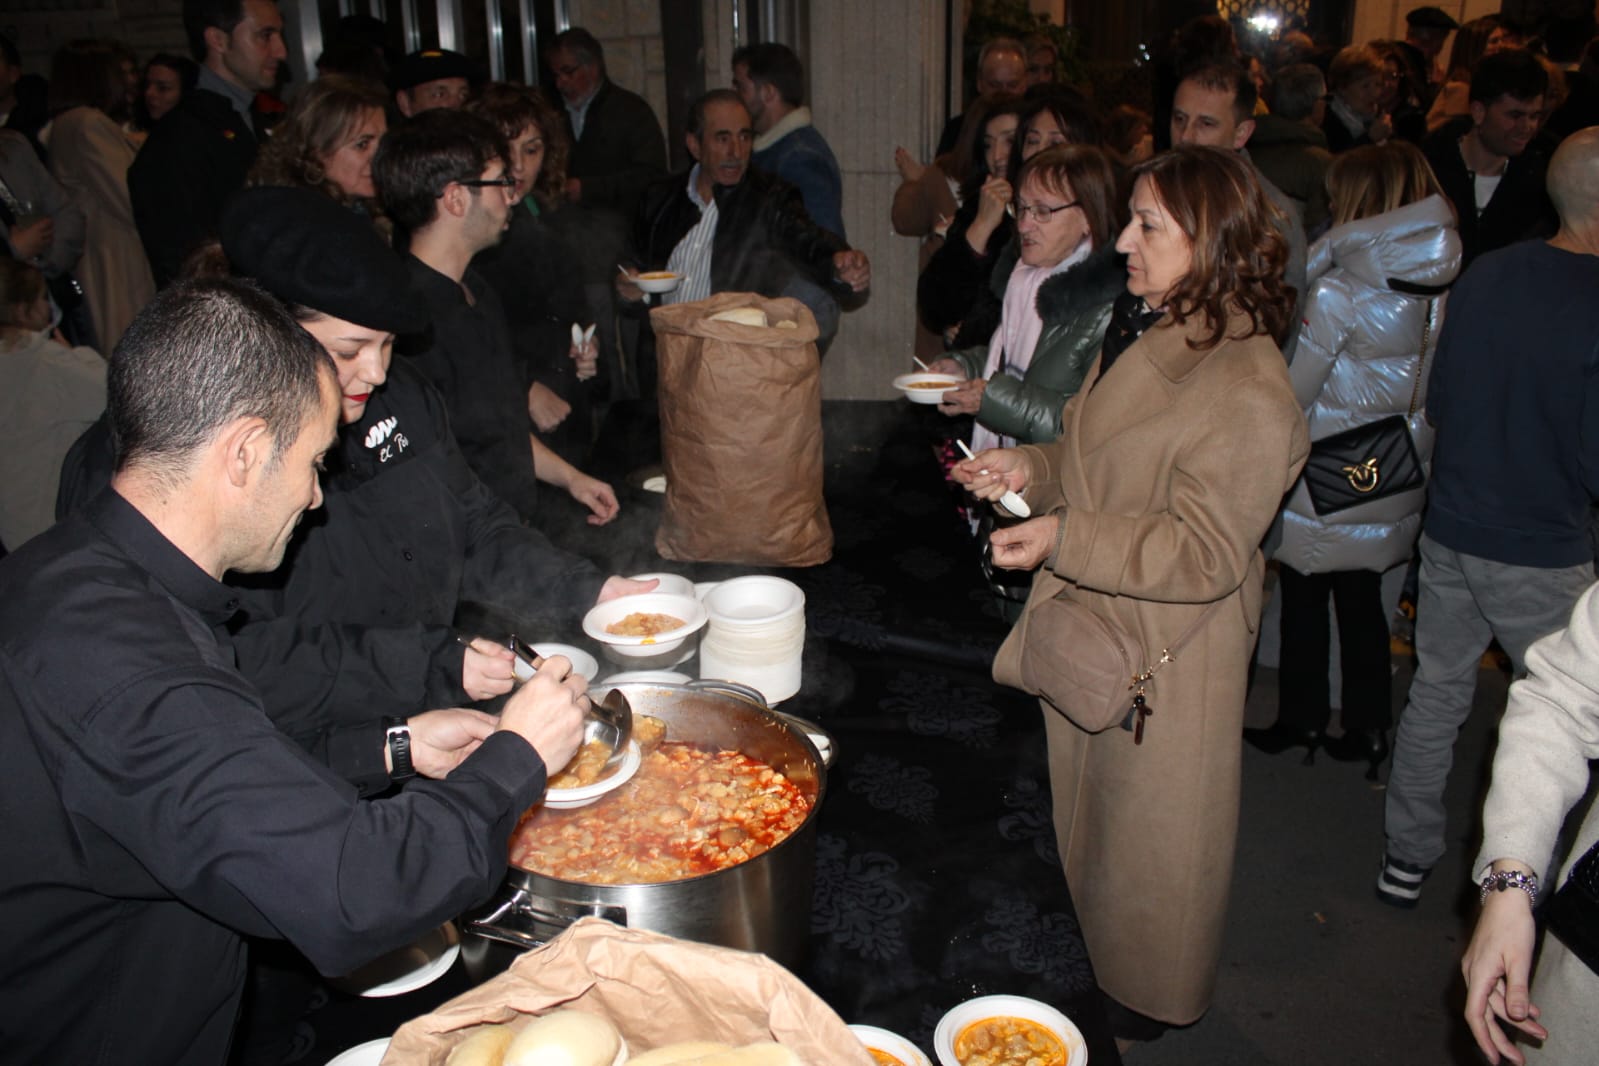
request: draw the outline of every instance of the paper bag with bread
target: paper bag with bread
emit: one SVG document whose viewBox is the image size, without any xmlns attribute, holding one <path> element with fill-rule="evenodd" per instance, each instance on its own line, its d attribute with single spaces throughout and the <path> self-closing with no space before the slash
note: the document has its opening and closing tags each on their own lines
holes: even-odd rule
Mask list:
<svg viewBox="0 0 1599 1066">
<path fill-rule="evenodd" d="M 384 1066 L 822 1066 L 872 1066 L 872 1057 L 836 1013 L 787 970 L 763 955 L 691 942 L 586 917 L 546 944 L 519 957 L 505 973 L 398 1029 L 382 1062 Z"/>
<path fill-rule="evenodd" d="M 654 308 L 650 314 L 657 343 L 662 448 L 668 490 L 655 546 L 666 559 L 782 566 L 817 566 L 831 558 L 833 537 L 823 497 L 820 364 L 815 343 L 818 332 L 813 314 L 797 299 L 722 292 L 705 300 Z"/>
</svg>

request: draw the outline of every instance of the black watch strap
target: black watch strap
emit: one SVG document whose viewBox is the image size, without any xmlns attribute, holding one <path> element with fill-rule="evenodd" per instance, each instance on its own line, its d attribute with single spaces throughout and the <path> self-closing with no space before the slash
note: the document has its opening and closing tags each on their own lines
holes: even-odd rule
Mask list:
<svg viewBox="0 0 1599 1066">
<path fill-rule="evenodd" d="M 383 720 L 392 768 L 390 774 L 391 779 L 395 781 L 405 780 L 416 775 L 411 755 L 411 735 L 406 719 L 395 717 L 388 717 Z"/>
</svg>

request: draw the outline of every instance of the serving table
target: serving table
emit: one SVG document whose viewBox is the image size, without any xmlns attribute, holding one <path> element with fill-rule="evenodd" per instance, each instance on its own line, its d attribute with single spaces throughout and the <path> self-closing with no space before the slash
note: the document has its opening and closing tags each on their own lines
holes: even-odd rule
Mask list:
<svg viewBox="0 0 1599 1066">
<path fill-rule="evenodd" d="M 1035 700 L 992 683 L 986 667 L 1006 629 L 977 571 L 975 551 L 934 455 L 954 425 L 931 409 L 897 401 L 824 403 L 828 505 L 837 544 L 831 562 L 805 571 L 666 562 L 654 553 L 651 537 L 661 498 L 614 477 L 624 516 L 599 530 L 584 526 L 579 551 L 598 557 L 608 572 L 674 571 L 701 582 L 761 571 L 787 577 L 805 590 L 807 635 L 802 690 L 779 709 L 823 724 L 838 740 L 838 755 L 818 822 L 815 888 L 810 918 L 810 958 L 797 974 L 846 1020 L 898 1031 L 931 1054 L 933 1028 L 944 1011 L 971 996 L 1010 992 L 1043 1000 L 1065 1012 L 1085 1033 L 1093 1066 L 1120 1063 L 1059 863 L 1051 821 L 1042 721 Z M 444 978 L 424 989 L 381 1001 L 332 992 L 307 1018 L 312 1042 L 299 1061 L 321 1064 L 344 1048 L 381 1036 L 470 986 L 459 962 Z"/>
</svg>

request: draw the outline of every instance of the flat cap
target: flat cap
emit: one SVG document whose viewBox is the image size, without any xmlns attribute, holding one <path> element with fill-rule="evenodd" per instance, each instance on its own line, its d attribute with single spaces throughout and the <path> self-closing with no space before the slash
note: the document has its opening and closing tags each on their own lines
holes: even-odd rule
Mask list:
<svg viewBox="0 0 1599 1066">
<path fill-rule="evenodd" d="M 1426 29 L 1455 30 L 1459 29 L 1459 22 L 1437 6 L 1424 6 L 1412 10 L 1406 14 L 1406 24 L 1413 28 Z"/>
<path fill-rule="evenodd" d="M 218 227 L 222 248 L 235 273 L 254 279 L 276 297 L 364 327 L 398 334 L 419 332 L 427 326 L 427 314 L 401 257 L 386 244 L 366 217 L 319 192 L 305 188 L 257 187 L 238 191 L 226 204 Z"/>
<path fill-rule="evenodd" d="M 408 54 L 395 64 L 389 76 L 390 88 L 394 91 L 407 90 L 431 81 L 449 78 L 463 78 L 475 83 L 480 79 L 477 66 L 466 56 L 454 51 L 442 49 L 429 49 Z"/>
</svg>

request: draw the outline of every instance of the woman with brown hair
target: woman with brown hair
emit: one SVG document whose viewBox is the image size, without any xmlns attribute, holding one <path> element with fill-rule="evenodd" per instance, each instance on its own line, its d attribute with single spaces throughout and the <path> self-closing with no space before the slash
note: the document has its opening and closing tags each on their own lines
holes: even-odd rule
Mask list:
<svg viewBox="0 0 1599 1066">
<path fill-rule="evenodd" d="M 137 153 L 121 125 L 131 109 L 119 49 L 106 42 L 78 39 L 60 47 L 53 58 L 50 86 L 50 164 L 52 172 L 86 216 L 84 253 L 74 269 L 93 318 L 99 350 L 109 354 L 134 316 L 156 292 L 153 277 L 134 220 L 125 174 Z"/>
<path fill-rule="evenodd" d="M 1306 430 L 1277 343 L 1295 298 L 1282 279 L 1287 250 L 1252 167 L 1235 152 L 1184 144 L 1135 168 L 1131 219 L 1116 246 L 1128 256 L 1126 293 L 1119 297 L 1101 355 L 1063 413 L 1063 434 L 1055 443 L 984 452 L 954 468 L 954 478 L 986 501 L 1019 492 L 1035 517 L 991 535 L 995 565 L 1018 570 L 1040 568 L 1024 613 L 994 662 L 995 677 L 1043 699 L 1058 844 L 1083 932 L 1119 1038 L 1144 1040 L 1199 1019 L 1210 1003 L 1220 951 L 1236 833 L 1246 674 L 1261 606 L 1263 560 L 1258 546 L 1309 450 Z"/>
<path fill-rule="evenodd" d="M 327 75 L 307 85 L 263 146 L 246 182 L 248 186 L 302 187 L 317 190 L 376 219 L 380 213 L 370 167 L 387 128 L 385 91 L 374 83 L 339 75 Z"/>
<path fill-rule="evenodd" d="M 1453 212 L 1421 151 L 1404 141 L 1361 147 L 1336 158 L 1326 174 L 1334 227 L 1311 250 L 1310 285 L 1291 380 L 1315 441 L 1399 414 L 1423 469 L 1430 462 L 1433 434 L 1423 412 L 1431 360 L 1443 321 L 1445 290 L 1460 271 L 1461 245 Z M 1281 650 L 1278 720 L 1270 729 L 1245 730 L 1246 741 L 1271 754 L 1302 745 L 1311 753 L 1320 744 L 1335 760 L 1368 762 L 1371 780 L 1389 749 L 1388 730 L 1392 723 L 1389 634 L 1380 585 L 1382 572 L 1410 557 L 1420 528 L 1425 484 L 1332 510 L 1301 480 L 1286 502 L 1280 546 Z M 1336 604 L 1342 678 L 1342 736 L 1323 738 L 1330 716 L 1328 599 Z"/>
<path fill-rule="evenodd" d="M 563 120 L 536 90 L 504 82 L 486 85 L 467 109 L 492 121 L 506 139 L 510 154 L 506 170 L 516 180 L 511 217 L 502 241 L 476 255 L 471 266 L 499 291 L 528 391 L 528 409 L 542 441 L 578 468 L 586 465 L 594 428 L 593 384 L 598 371 L 598 343 L 592 336 L 580 343 L 573 342 L 572 325 L 586 327 L 597 322 L 586 297 L 577 252 L 551 219 L 563 207 L 568 145 Z"/>
<path fill-rule="evenodd" d="M 1106 154 L 1096 147 L 1064 145 L 1040 152 L 1022 165 L 1009 213 L 1015 218 L 1018 241 L 1002 253 L 991 285 L 1002 306 L 1000 325 L 988 343 L 970 346 L 934 363 L 932 369 L 965 379 L 960 387 L 946 393 L 939 409 L 948 416 L 973 415 L 977 422 L 972 444 L 979 449 L 1022 441 L 1045 444 L 1059 437 L 1063 404 L 1076 392 L 1102 344 L 1114 300 L 1125 284 L 1125 262 L 1114 246 L 1123 215 L 1115 173 Z"/>
<path fill-rule="evenodd" d="M 1505 33 L 1499 18 L 1491 14 L 1465 21 L 1455 33 L 1449 56 L 1444 83 L 1434 99 L 1426 117 L 1427 132 L 1432 133 L 1453 119 L 1469 114 L 1469 95 L 1471 76 L 1483 56 L 1515 45 Z"/>
</svg>

